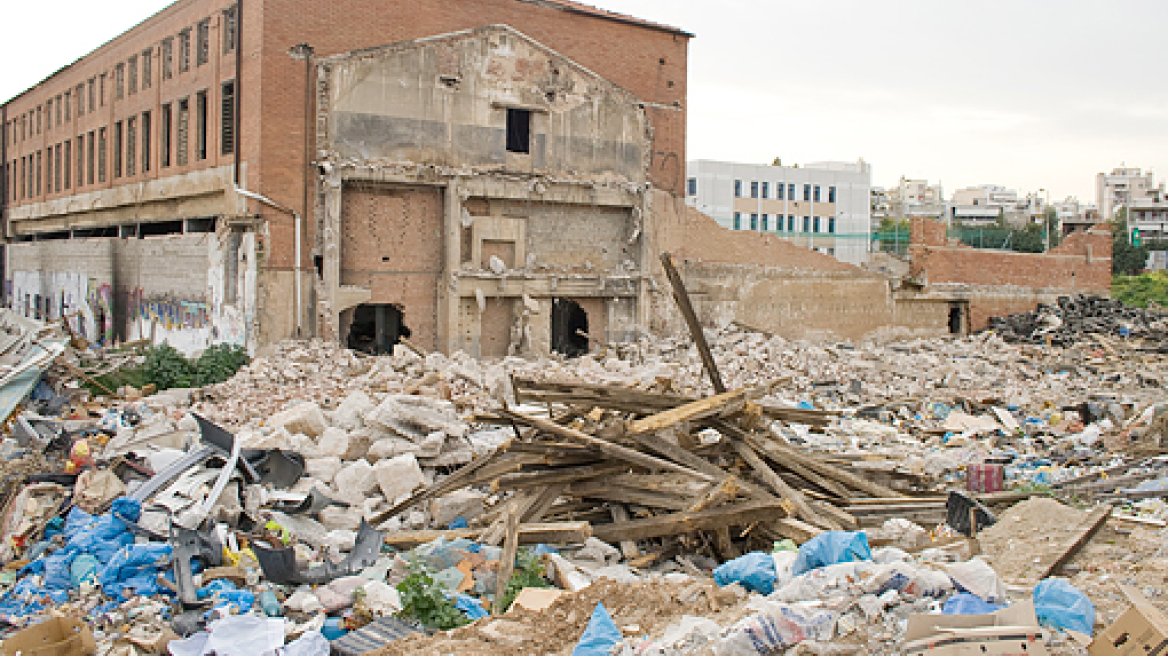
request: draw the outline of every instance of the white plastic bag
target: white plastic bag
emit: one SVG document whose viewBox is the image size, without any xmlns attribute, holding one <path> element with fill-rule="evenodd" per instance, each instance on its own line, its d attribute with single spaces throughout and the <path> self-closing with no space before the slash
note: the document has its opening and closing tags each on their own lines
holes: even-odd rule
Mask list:
<svg viewBox="0 0 1168 656">
<path fill-rule="evenodd" d="M 959 590 L 968 592 L 992 604 L 1002 604 L 1007 603 L 1005 586 L 994 570 L 985 561 L 977 558 L 965 562 L 948 565 L 946 571 L 954 584 Z"/>
<path fill-rule="evenodd" d="M 836 612 L 814 607 L 765 601 L 760 612 L 742 619 L 727 631 L 714 647 L 715 656 L 765 656 L 791 647 L 806 640 L 827 641 L 832 638 L 837 617 Z"/>
</svg>

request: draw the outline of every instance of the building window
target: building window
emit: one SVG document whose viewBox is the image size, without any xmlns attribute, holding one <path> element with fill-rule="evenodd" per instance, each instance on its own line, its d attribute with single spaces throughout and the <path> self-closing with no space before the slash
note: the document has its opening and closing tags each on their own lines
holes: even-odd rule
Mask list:
<svg viewBox="0 0 1168 656">
<path fill-rule="evenodd" d="M 42 183 L 42 151 L 36 151 L 36 166 L 35 195 L 41 195 Z"/>
<path fill-rule="evenodd" d="M 186 97 L 178 101 L 177 115 L 176 140 L 176 164 L 180 166 L 186 165 L 188 161 L 189 123 L 189 101 Z"/>
<path fill-rule="evenodd" d="M 531 114 L 531 110 L 508 108 L 506 118 L 506 148 L 507 152 L 524 153 L 530 153 Z"/>
<path fill-rule="evenodd" d="M 171 79 L 173 74 L 173 39 L 169 37 L 161 41 L 161 58 L 162 70 L 161 74 L 163 80 Z"/>
<path fill-rule="evenodd" d="M 118 63 L 115 68 L 115 100 L 120 100 L 124 97 L 125 83 L 125 63 Z"/>
<path fill-rule="evenodd" d="M 796 217 L 793 215 L 788 215 L 787 222 L 787 227 L 788 225 L 787 231 L 792 233 L 796 231 Z"/>
<path fill-rule="evenodd" d="M 761 197 L 766 200 L 769 196 L 769 182 L 761 182 Z"/>
<path fill-rule="evenodd" d="M 196 156 L 197 160 L 205 160 L 207 157 L 207 96 L 206 91 L 201 91 L 196 94 Z"/>
<path fill-rule="evenodd" d="M 821 190 L 820 185 L 814 185 L 814 196 L 813 198 L 814 202 L 821 202 Z"/>
<path fill-rule="evenodd" d="M 115 179 L 121 177 L 123 169 L 122 162 L 123 164 L 124 132 L 123 123 L 119 121 L 114 124 L 113 163 L 113 176 Z"/>
<path fill-rule="evenodd" d="M 170 104 L 165 104 L 161 106 L 160 122 L 160 166 L 164 168 L 171 166 L 171 147 L 172 117 Z"/>
<path fill-rule="evenodd" d="M 104 183 L 106 180 L 107 156 L 107 137 L 106 128 L 104 127 L 98 129 L 98 150 L 97 157 L 98 183 Z"/>
<path fill-rule="evenodd" d="M 84 136 L 77 136 L 75 148 L 76 154 L 76 187 L 81 188 L 85 183 L 84 172 L 85 156 L 85 143 Z"/>
<path fill-rule="evenodd" d="M 180 73 L 189 71 L 190 65 L 190 27 L 181 31 L 178 35 L 178 70 Z"/>
<path fill-rule="evenodd" d="M 750 229 L 753 231 L 757 231 L 759 227 L 758 223 L 759 215 L 756 213 L 752 213 L 750 220 Z"/>
<path fill-rule="evenodd" d="M 90 78 L 87 83 L 88 107 L 89 112 L 94 112 L 96 107 L 96 78 Z"/>
<path fill-rule="evenodd" d="M 690 196 L 697 196 L 697 179 L 692 177 L 688 178 L 687 185 L 687 194 Z"/>
<path fill-rule="evenodd" d="M 107 73 L 101 73 L 99 77 L 98 97 L 99 101 L 99 106 L 104 108 L 105 104 L 105 83 L 107 79 Z"/>
<path fill-rule="evenodd" d="M 47 115 L 46 127 L 46 131 L 51 130 L 52 126 L 52 115 L 53 101 L 51 98 L 46 101 L 45 106 L 45 112 Z M 39 126 L 39 119 L 40 117 L 38 112 L 38 128 Z"/>
<path fill-rule="evenodd" d="M 765 232 L 769 231 L 769 214 L 765 213 L 761 215 L 761 231 Z"/>
<path fill-rule="evenodd" d="M 55 115 L 56 119 L 56 125 L 61 126 L 62 124 L 63 104 L 61 95 L 56 95 L 56 111 Z"/>
<path fill-rule="evenodd" d="M 95 131 L 90 131 L 87 135 L 87 170 L 86 172 L 87 184 L 92 185 L 95 183 Z"/>
<path fill-rule="evenodd" d="M 126 148 L 125 165 L 127 178 L 135 175 L 136 171 L 137 153 L 137 122 L 135 118 L 130 118 L 126 120 Z"/>
<path fill-rule="evenodd" d="M 836 231 L 836 219 L 833 217 L 829 217 L 828 222 L 828 232 L 834 234 Z"/>
<path fill-rule="evenodd" d="M 138 83 L 138 61 L 137 56 L 134 56 L 129 59 L 127 64 L 128 68 L 128 93 L 132 95 L 137 93 Z"/>
<path fill-rule="evenodd" d="M 803 184 L 803 201 L 811 201 L 811 184 Z"/>
<path fill-rule="evenodd" d="M 42 132 L 42 125 L 43 117 L 42 106 L 38 106 L 36 110 L 36 132 L 39 136 Z"/>
<path fill-rule="evenodd" d="M 751 198 L 759 198 L 759 185 L 757 181 L 751 181 Z"/>
<path fill-rule="evenodd" d="M 141 169 L 143 173 L 150 171 L 151 163 L 151 114 L 148 112 L 143 112 L 141 121 L 142 141 L 142 164 Z"/>
<path fill-rule="evenodd" d="M 67 90 L 64 94 L 64 121 L 67 123 L 71 121 L 72 102 L 72 92 Z"/>
<path fill-rule="evenodd" d="M 62 188 L 62 149 L 61 144 L 57 144 L 53 149 L 53 159 L 50 165 L 53 171 L 52 181 L 53 187 L 52 191 L 60 192 Z"/>
<path fill-rule="evenodd" d="M 226 54 L 231 52 L 235 49 L 237 37 L 237 6 L 233 5 L 223 11 L 223 53 Z"/>
<path fill-rule="evenodd" d="M 741 230 L 741 213 L 735 212 L 733 216 L 733 230 Z"/>
<path fill-rule="evenodd" d="M 234 81 L 222 84 L 221 89 L 221 155 L 229 155 L 234 153 L 236 128 L 235 121 L 235 88 Z"/>
<path fill-rule="evenodd" d="M 735 180 L 734 185 L 734 197 L 738 198 L 742 196 L 742 180 Z"/>
<path fill-rule="evenodd" d="M 63 146 L 62 163 L 63 167 L 62 176 L 64 189 L 69 190 L 71 186 L 72 170 L 72 139 L 64 141 Z"/>
<path fill-rule="evenodd" d="M 811 231 L 811 216 L 803 216 L 803 232 L 806 233 Z"/>
<path fill-rule="evenodd" d="M 776 183 L 776 200 L 785 200 L 785 189 L 786 185 L 783 183 Z"/>
<path fill-rule="evenodd" d="M 82 83 L 77 85 L 75 89 L 76 107 L 76 115 L 81 118 L 85 113 L 85 84 Z"/>
<path fill-rule="evenodd" d="M 209 30 L 210 18 L 205 18 L 197 23 L 196 30 L 196 65 L 199 66 L 206 64 L 209 60 Z"/>
<path fill-rule="evenodd" d="M 792 183 L 788 185 L 788 191 L 787 198 L 791 201 L 796 201 L 796 185 Z"/>
<path fill-rule="evenodd" d="M 151 88 L 152 84 L 152 49 L 146 49 L 141 54 L 142 65 L 141 82 L 141 87 L 143 90 Z"/>
<path fill-rule="evenodd" d="M 830 186 L 828 190 L 828 203 L 836 203 L 836 186 Z"/>
</svg>

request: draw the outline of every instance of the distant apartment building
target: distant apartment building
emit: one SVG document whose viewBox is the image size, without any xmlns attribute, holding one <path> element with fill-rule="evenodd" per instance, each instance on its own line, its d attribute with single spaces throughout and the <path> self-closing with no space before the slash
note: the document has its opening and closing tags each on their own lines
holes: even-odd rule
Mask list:
<svg viewBox="0 0 1168 656">
<path fill-rule="evenodd" d="M 951 221 L 968 225 L 988 225 L 1002 220 L 1008 225 L 1019 227 L 1031 223 L 1041 222 L 1047 205 L 1039 193 L 1029 193 L 1023 197 L 1019 197 L 1018 191 L 998 185 L 986 184 L 961 189 L 954 191 L 949 207 L 949 214 Z"/>
<path fill-rule="evenodd" d="M 1128 229 L 1138 229 L 1143 240 L 1161 240 L 1168 239 L 1168 195 L 1162 187 L 1152 189 L 1146 196 L 1130 200 L 1128 204 Z"/>
<path fill-rule="evenodd" d="M 705 160 L 698 160 L 687 163 L 686 203 L 712 217 L 722 226 L 735 230 L 750 230 L 768 233 L 832 256 L 843 262 L 859 265 L 867 260 L 871 230 L 870 219 L 870 200 L 871 178 L 870 165 L 862 160 L 855 162 L 816 162 L 801 166 L 773 166 Z"/>
<path fill-rule="evenodd" d="M 1070 196 L 1061 201 L 1055 201 L 1050 204 L 1055 210 L 1061 233 L 1065 236 L 1075 232 L 1083 232 L 1101 220 L 1097 208 L 1091 204 L 1081 203 L 1076 197 Z"/>
<path fill-rule="evenodd" d="M 1096 202 L 1102 218 L 1108 221 L 1113 219 L 1118 208 L 1129 206 L 1134 201 L 1148 197 L 1157 188 L 1152 171 L 1144 173 L 1140 168 L 1122 166 L 1113 169 L 1109 174 L 1101 173 L 1096 174 Z"/>
<path fill-rule="evenodd" d="M 875 188 L 872 194 L 873 229 L 877 228 L 886 217 L 900 222 L 914 216 L 923 216 L 933 219 L 946 220 L 947 204 L 940 184 L 932 185 L 927 180 L 911 179 L 901 176 L 897 184 L 887 188 Z"/>
</svg>

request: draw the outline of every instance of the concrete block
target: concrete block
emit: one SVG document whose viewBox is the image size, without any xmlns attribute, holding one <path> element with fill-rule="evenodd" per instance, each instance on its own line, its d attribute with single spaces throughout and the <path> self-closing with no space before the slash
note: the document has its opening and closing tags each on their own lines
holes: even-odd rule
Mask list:
<svg viewBox="0 0 1168 656">
<path fill-rule="evenodd" d="M 363 391 L 359 390 L 351 393 L 339 404 L 334 413 L 336 424 L 340 427 L 350 431 L 363 426 L 363 416 L 375 408 L 376 404 L 371 397 Z"/>
<path fill-rule="evenodd" d="M 377 483 L 388 501 L 392 503 L 422 486 L 426 485 L 426 479 L 416 458 L 411 453 L 392 458 L 378 461 L 374 468 Z"/>
<path fill-rule="evenodd" d="M 291 433 L 302 433 L 314 438 L 319 438 L 324 432 L 327 427 L 327 421 L 320 407 L 316 403 L 307 402 L 294 405 L 270 417 L 267 423 L 274 428 L 283 427 Z"/>
<path fill-rule="evenodd" d="M 484 509 L 484 501 L 487 495 L 476 490 L 466 489 L 456 491 L 450 494 L 430 501 L 430 514 L 433 524 L 437 527 L 444 527 L 460 516 L 469 522 L 481 515 Z"/>
<path fill-rule="evenodd" d="M 373 466 L 363 459 L 359 459 L 341 468 L 337 473 L 334 479 L 334 488 L 339 498 L 355 506 L 360 507 L 368 493 L 376 489 L 380 478 L 375 474 Z"/>
<path fill-rule="evenodd" d="M 335 427 L 329 427 L 324 430 L 316 445 L 316 451 L 318 456 L 325 457 L 333 456 L 338 457 L 343 457 L 347 454 L 350 444 L 350 440 L 348 432 L 344 429 Z"/>
<path fill-rule="evenodd" d="M 316 478 L 326 483 L 331 483 L 343 465 L 341 458 L 334 456 L 306 459 L 306 470 L 308 475 Z"/>
</svg>

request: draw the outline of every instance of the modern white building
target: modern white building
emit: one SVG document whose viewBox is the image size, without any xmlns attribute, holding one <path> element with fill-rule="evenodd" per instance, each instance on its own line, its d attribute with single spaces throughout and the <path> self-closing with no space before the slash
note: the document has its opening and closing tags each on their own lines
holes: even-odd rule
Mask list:
<svg viewBox="0 0 1168 656">
<path fill-rule="evenodd" d="M 1096 177 L 1096 204 L 1103 219 L 1109 221 L 1114 218 L 1116 209 L 1128 206 L 1135 200 L 1146 198 L 1157 188 L 1152 171 L 1144 173 L 1139 167 L 1127 167 L 1122 166 L 1115 168 L 1108 174 L 1098 173 Z"/>
<path fill-rule="evenodd" d="M 1134 228 L 1139 229 L 1142 240 L 1163 240 L 1168 239 L 1168 196 L 1163 188 L 1155 188 L 1143 197 L 1133 199 L 1127 204 L 1128 210 L 1128 225 L 1129 231 Z"/>
<path fill-rule="evenodd" d="M 732 229 L 765 232 L 835 257 L 844 262 L 860 265 L 868 259 L 871 232 L 870 215 L 871 166 L 861 159 L 856 162 L 816 162 L 801 166 L 777 166 L 702 160 L 688 161 L 686 198 L 689 205 L 710 216 L 723 226 Z"/>
</svg>

